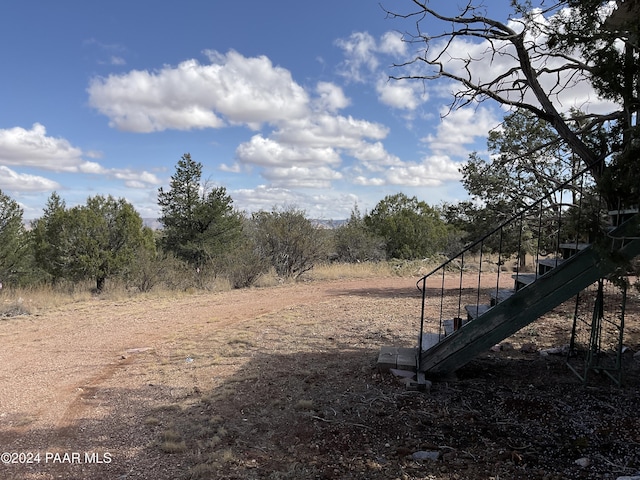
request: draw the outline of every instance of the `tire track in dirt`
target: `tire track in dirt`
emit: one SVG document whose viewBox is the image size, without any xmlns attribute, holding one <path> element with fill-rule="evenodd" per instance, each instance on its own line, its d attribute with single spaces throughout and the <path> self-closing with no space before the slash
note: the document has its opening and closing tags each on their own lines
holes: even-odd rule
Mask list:
<svg viewBox="0 0 640 480">
<path fill-rule="evenodd" d="M 73 398 L 69 404 L 57 425 L 57 429 L 61 437 L 71 438 L 75 438 L 77 431 L 75 423 L 83 414 L 88 409 L 95 405 L 95 399 L 101 385 L 112 377 L 120 369 L 132 363 L 134 356 L 124 357 L 124 355 L 118 363 L 112 363 L 103 368 L 100 372 L 82 385 L 74 388 L 73 391 L 66 393 L 69 397 Z"/>
</svg>

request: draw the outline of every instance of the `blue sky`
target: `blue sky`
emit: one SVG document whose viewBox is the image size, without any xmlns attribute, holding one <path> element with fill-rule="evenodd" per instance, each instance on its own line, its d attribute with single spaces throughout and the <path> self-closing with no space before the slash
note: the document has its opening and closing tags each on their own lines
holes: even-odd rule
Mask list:
<svg viewBox="0 0 640 480">
<path fill-rule="evenodd" d="M 207 1 L 112 0 L 108 2 L 12 0 L 3 4 L 0 20 L 0 64 L 0 189 L 20 203 L 27 219 L 38 218 L 51 192 L 56 190 L 69 206 L 85 203 L 87 197 L 100 194 L 127 198 L 143 217 L 158 217 L 157 187 L 166 187 L 180 157 L 187 152 L 204 166 L 203 177 L 211 185 L 226 187 L 237 208 L 248 212 L 286 205 L 302 208 L 311 218 L 346 219 L 357 202 L 361 211 L 369 211 L 386 195 L 402 192 L 433 204 L 465 198 L 457 170 L 470 151 L 485 149 L 485 134 L 498 123 L 504 113 L 487 103 L 440 118 L 451 98 L 442 85 L 389 81 L 393 63 L 411 58 L 413 46 L 401 41 L 401 32 L 413 30 L 413 20 L 387 19 L 377 0 L 304 2 L 290 0 L 221 2 Z M 392 1 L 388 8 L 409 9 L 411 1 Z"/>
</svg>

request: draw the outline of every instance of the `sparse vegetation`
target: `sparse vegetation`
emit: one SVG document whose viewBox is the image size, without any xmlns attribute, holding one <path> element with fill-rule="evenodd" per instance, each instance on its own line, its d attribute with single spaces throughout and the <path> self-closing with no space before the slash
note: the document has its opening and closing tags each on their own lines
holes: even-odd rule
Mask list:
<svg viewBox="0 0 640 480">
<path fill-rule="evenodd" d="M 27 315 L 31 313 L 30 307 L 24 305 L 24 301 L 21 296 L 17 299 L 12 301 L 4 302 L 0 308 L 0 318 L 5 318 L 19 316 L 23 315 Z"/>
<path fill-rule="evenodd" d="M 288 207 L 281 210 L 275 209 L 270 212 L 258 212 L 252 216 L 254 241 L 259 258 L 266 260 L 274 267 L 277 274 L 284 278 L 298 278 L 312 269 L 318 263 L 327 257 L 327 243 L 323 230 L 314 227 L 310 220 L 305 216 L 305 212 L 292 207 Z"/>
<path fill-rule="evenodd" d="M 27 315 L 57 308 L 62 305 L 86 301 L 92 297 L 92 281 L 78 282 L 60 282 L 56 285 L 45 284 L 29 287 L 6 289 L 0 294 L 0 316 Z M 351 263 L 321 263 L 303 277 L 307 281 L 319 281 L 398 276 L 418 276 L 438 265 L 441 257 L 431 259 L 410 261 L 394 261 Z M 143 298 L 162 298 L 169 294 L 173 296 L 192 295 L 199 291 L 194 286 L 193 273 L 180 267 L 179 262 L 176 270 L 164 269 L 162 275 L 168 277 L 145 292 L 128 282 L 111 282 L 99 296 L 104 300 L 120 300 L 136 296 Z M 268 288 L 280 285 L 284 282 L 273 272 L 266 272 L 256 279 L 253 288 Z M 228 291 L 236 286 L 222 277 L 211 279 L 208 290 L 219 292 Z M 471 260 L 466 268 L 473 268 Z M 238 339 L 238 343 L 246 342 L 246 339 Z"/>
<path fill-rule="evenodd" d="M 158 203 L 162 211 L 162 230 L 153 231 L 143 225 L 140 216 L 125 199 L 99 196 L 87 199 L 86 204 L 68 208 L 64 200 L 55 192 L 50 195 L 42 217 L 33 221 L 29 233 L 22 225 L 22 213 L 14 201 L 0 193 L 0 282 L 4 281 L 4 289 L 14 292 L 27 287 L 39 288 L 55 297 L 78 296 L 84 289 L 108 297 L 180 291 L 191 293 L 201 290 L 218 291 L 234 288 L 273 286 L 291 281 L 396 274 L 408 272 L 413 261 L 428 262 L 439 255 L 450 235 L 438 211 L 422 201 L 399 194 L 385 198 L 370 214 L 361 215 L 356 206 L 349 220 L 338 228 L 328 228 L 307 218 L 306 213 L 292 206 L 247 214 L 234 210 L 233 201 L 224 188 L 211 186 L 201 181 L 202 165 L 185 153 L 178 163 L 169 190 L 158 189 Z M 386 261 L 386 257 L 403 259 Z"/>
</svg>

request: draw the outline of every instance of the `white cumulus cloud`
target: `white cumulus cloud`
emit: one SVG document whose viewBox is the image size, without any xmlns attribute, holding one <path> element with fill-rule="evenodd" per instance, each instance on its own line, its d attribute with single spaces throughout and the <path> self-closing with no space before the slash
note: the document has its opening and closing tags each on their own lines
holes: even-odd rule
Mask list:
<svg viewBox="0 0 640 480">
<path fill-rule="evenodd" d="M 350 105 L 350 100 L 345 95 L 341 87 L 329 82 L 319 82 L 316 89 L 319 98 L 316 101 L 317 106 L 321 111 L 336 112 L 341 109 L 343 109 Z"/>
<path fill-rule="evenodd" d="M 379 79 L 376 85 L 376 89 L 380 102 L 395 109 L 407 110 L 411 111 L 416 109 L 422 104 L 426 102 L 429 98 L 421 82 L 402 80 L 392 80 L 385 77 Z"/>
<path fill-rule="evenodd" d="M 236 149 L 236 157 L 240 162 L 248 164 L 271 167 L 280 167 L 298 164 L 325 165 L 335 165 L 340 163 L 340 157 L 334 149 L 330 147 L 310 147 L 281 143 L 269 138 L 265 138 L 260 135 L 254 135 L 250 141 L 242 144 Z"/>
<path fill-rule="evenodd" d="M 363 138 L 367 138 L 375 140 L 380 140 L 386 137 L 388 133 L 388 128 L 381 124 L 354 118 L 350 116 L 337 116 L 325 114 L 320 114 L 293 122 L 289 122 L 274 133 L 274 138 L 282 142 L 318 147 L 351 148 L 357 147 Z"/>
<path fill-rule="evenodd" d="M 15 127 L 7 129 L 0 129 L 0 164 L 27 167 L 34 167 L 59 172 L 64 171 L 75 172 L 84 161 L 82 157 L 83 152 L 80 148 L 72 146 L 66 139 L 48 136 L 45 127 L 36 122 L 30 129 Z"/>
<path fill-rule="evenodd" d="M 289 167 L 277 167 L 266 170 L 263 176 L 270 181 L 272 185 L 276 187 L 297 188 L 330 188 L 332 181 L 342 179 L 342 174 L 328 167 L 311 167 L 293 165 Z"/>
<path fill-rule="evenodd" d="M 377 40 L 367 32 L 355 32 L 347 38 L 337 40 L 336 45 L 342 49 L 345 58 L 339 67 L 339 71 L 347 80 L 364 83 L 368 81 L 374 82 L 379 101 L 383 104 L 399 110 L 413 111 L 428 100 L 428 95 L 420 82 L 408 81 L 389 80 L 389 72 L 385 72 L 381 67 L 383 60 L 389 63 L 386 67 L 398 62 L 406 61 L 408 52 L 407 44 L 398 32 L 386 32 Z"/>
<path fill-rule="evenodd" d="M 449 112 L 444 106 L 441 112 L 443 117 L 436 130 L 436 134 L 425 137 L 423 141 L 429 144 L 432 151 L 437 154 L 450 156 L 467 157 L 469 153 L 469 147 L 480 137 L 486 137 L 487 133 L 502 121 L 496 117 L 495 112 L 485 107 L 460 109 Z"/>
<path fill-rule="evenodd" d="M 415 164 L 408 164 L 398 167 L 391 167 L 386 173 L 387 182 L 390 184 L 419 187 L 429 187 L 438 186 L 447 181 L 453 181 L 460 180 L 461 176 L 459 169 L 460 163 L 453 162 L 448 156 L 431 156 L 424 159 L 423 163 Z"/>
<path fill-rule="evenodd" d="M 351 155 L 363 162 L 364 165 L 371 170 L 380 170 L 388 166 L 401 165 L 402 163 L 399 157 L 388 152 L 381 141 L 372 143 L 366 142 L 362 142 L 361 145 L 351 150 Z"/>
<path fill-rule="evenodd" d="M 83 156 L 92 157 L 100 156 L 95 152 L 83 152 L 80 148 L 73 146 L 67 139 L 54 137 L 47 135 L 46 127 L 36 122 L 30 129 L 15 127 L 7 129 L 0 129 L 0 166 L 2 177 L 0 181 L 7 190 L 18 191 L 52 191 L 62 187 L 59 183 L 41 176 L 20 172 L 8 167 L 26 168 L 61 173 L 99 175 L 122 180 L 126 182 L 135 182 L 131 185 L 157 185 L 161 183 L 157 176 L 145 171 L 141 172 L 128 169 L 114 169 L 106 168 L 98 162 L 84 160 Z"/>
<path fill-rule="evenodd" d="M 287 122 L 283 124 L 268 137 L 261 135 L 254 135 L 251 140 L 240 145 L 236 150 L 236 164 L 230 167 L 225 165 L 226 171 L 237 169 L 256 167 L 260 168 L 262 177 L 271 182 L 272 186 L 292 188 L 329 188 L 332 181 L 343 179 L 341 168 L 344 155 L 349 155 L 366 163 L 380 165 L 396 164 L 400 161 L 386 150 L 380 140 L 386 137 L 388 129 L 382 125 L 354 118 L 326 113 L 317 113 L 303 119 Z"/>
<path fill-rule="evenodd" d="M 273 208 L 279 205 L 301 205 L 307 203 L 305 198 L 302 194 L 288 189 L 264 185 L 260 185 L 255 188 L 238 189 L 230 192 L 235 201 L 245 206 L 249 212 L 254 212 L 262 210 L 269 211 Z"/>
<path fill-rule="evenodd" d="M 378 44 L 378 50 L 382 53 L 395 57 L 401 60 L 407 55 L 407 43 L 403 40 L 402 35 L 397 32 L 389 31 L 382 35 Z"/>
<path fill-rule="evenodd" d="M 123 74 L 92 78 L 88 91 L 90 104 L 110 119 L 110 125 L 122 130 L 137 132 L 149 132 L 170 129 L 182 130 L 223 127 L 226 123 L 243 124 L 255 129 L 264 123 L 275 123 L 304 116 L 309 109 L 309 96 L 301 86 L 294 82 L 289 71 L 281 67 L 274 66 L 266 56 L 248 58 L 234 51 L 224 54 L 214 51 L 207 51 L 211 64 L 202 64 L 193 58 L 174 66 L 166 66 L 154 72 L 136 70 Z"/>
<path fill-rule="evenodd" d="M 374 72 L 378 68 L 379 62 L 377 55 L 379 48 L 375 38 L 367 32 L 354 32 L 348 38 L 335 40 L 336 45 L 343 50 L 345 59 L 340 67 L 339 72 L 346 78 L 351 81 L 358 82 L 364 82 L 367 74 Z"/>
<path fill-rule="evenodd" d="M 361 175 L 354 178 L 353 183 L 357 185 L 366 186 L 384 186 L 387 182 L 383 178 L 375 177 L 371 178 Z"/>
<path fill-rule="evenodd" d="M 0 190 L 2 189 L 14 191 L 31 192 L 37 191 L 40 192 L 52 191 L 57 189 L 61 186 L 56 182 L 41 176 L 26 174 L 20 174 L 5 166 L 0 165 Z"/>
</svg>

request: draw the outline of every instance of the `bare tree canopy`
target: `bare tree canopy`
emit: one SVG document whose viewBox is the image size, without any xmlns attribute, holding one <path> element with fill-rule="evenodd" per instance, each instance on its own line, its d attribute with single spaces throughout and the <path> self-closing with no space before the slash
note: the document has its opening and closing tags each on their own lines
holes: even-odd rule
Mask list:
<svg viewBox="0 0 640 480">
<path fill-rule="evenodd" d="M 414 28 L 404 36 L 405 41 L 416 46 L 415 56 L 395 65 L 397 72 L 392 78 L 399 80 L 445 81 L 451 88 L 450 110 L 475 105 L 489 99 L 508 109 L 524 109 L 550 124 L 562 140 L 591 170 L 592 174 L 611 202 L 619 200 L 638 203 L 640 135 L 637 120 L 640 98 L 638 31 L 640 23 L 640 0 L 601 1 L 597 0 L 573 0 L 550 2 L 543 0 L 511 1 L 511 11 L 505 15 L 503 2 L 469 1 L 461 7 L 452 2 L 431 2 L 427 0 L 410 0 L 407 12 L 387 11 L 390 17 L 413 21 Z M 570 108 L 586 113 L 579 115 L 564 115 Z M 590 86 L 591 96 L 580 97 L 586 86 Z"/>
</svg>

